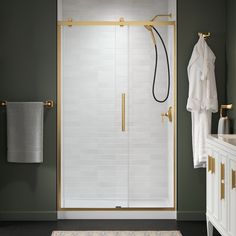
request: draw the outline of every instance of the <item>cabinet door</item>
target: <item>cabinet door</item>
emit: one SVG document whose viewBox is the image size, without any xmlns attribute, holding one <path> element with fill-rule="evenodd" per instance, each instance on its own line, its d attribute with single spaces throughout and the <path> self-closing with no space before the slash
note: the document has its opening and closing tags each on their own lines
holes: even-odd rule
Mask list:
<svg viewBox="0 0 236 236">
<path fill-rule="evenodd" d="M 220 152 L 218 158 L 218 166 L 219 172 L 218 181 L 219 196 L 218 200 L 219 212 L 219 221 L 222 227 L 226 230 L 227 230 L 227 220 L 228 216 L 227 216 L 228 192 L 228 180 L 226 177 L 227 170 L 228 166 L 227 160 L 227 156 L 224 152 Z"/>
<path fill-rule="evenodd" d="M 229 184 L 229 215 L 229 234 L 233 236 L 235 236 L 236 234 L 236 196 L 236 161 L 230 161 L 229 168 L 228 176 Z"/>
<path fill-rule="evenodd" d="M 213 210 L 212 215 L 213 213 L 214 218 L 218 220 L 219 218 L 219 197 L 220 193 L 219 190 L 220 166 L 220 154 L 218 150 L 215 150 L 214 149 L 212 159 L 213 157 L 212 164 L 212 183 L 213 187 L 212 192 L 212 199 L 211 199 L 213 206 Z"/>
<path fill-rule="evenodd" d="M 208 151 L 208 155 L 207 170 L 207 175 L 206 173 L 207 179 L 207 213 L 212 214 L 213 212 L 213 200 L 212 202 L 213 196 L 213 182 L 212 165 L 213 151 L 212 147 L 209 147 Z"/>
</svg>

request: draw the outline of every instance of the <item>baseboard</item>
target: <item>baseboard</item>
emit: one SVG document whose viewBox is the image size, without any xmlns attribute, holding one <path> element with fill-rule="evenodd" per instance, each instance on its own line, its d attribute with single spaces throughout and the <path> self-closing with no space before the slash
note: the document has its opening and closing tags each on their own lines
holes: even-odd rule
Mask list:
<svg viewBox="0 0 236 236">
<path fill-rule="evenodd" d="M 201 211 L 178 211 L 177 214 L 177 220 L 180 221 L 206 221 L 206 213 Z"/>
<path fill-rule="evenodd" d="M 0 211 L 0 220 L 3 221 L 53 221 L 57 220 L 57 212 L 55 211 Z"/>
</svg>

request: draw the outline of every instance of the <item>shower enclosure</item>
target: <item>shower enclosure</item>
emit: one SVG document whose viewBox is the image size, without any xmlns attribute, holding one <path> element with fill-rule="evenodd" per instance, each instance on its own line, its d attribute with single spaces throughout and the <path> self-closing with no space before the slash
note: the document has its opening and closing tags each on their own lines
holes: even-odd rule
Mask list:
<svg viewBox="0 0 236 236">
<path fill-rule="evenodd" d="M 170 87 L 170 96 L 165 103 L 156 103 L 152 96 L 153 71 L 155 59 L 153 42 L 149 32 L 145 29 L 143 21 L 134 21 L 130 23 L 123 19 L 119 21 L 69 21 L 59 22 L 58 29 L 58 148 L 59 153 L 58 168 L 58 210 L 109 209 L 134 209 L 138 208 L 153 209 L 175 209 L 175 112 L 176 108 L 175 99 L 175 22 L 166 20 L 153 23 L 163 37 L 166 45 L 170 61 L 171 82 Z M 157 97 L 161 98 L 165 96 L 167 87 L 167 69 L 164 50 L 157 38 L 158 58 L 158 67 L 155 89 Z"/>
</svg>

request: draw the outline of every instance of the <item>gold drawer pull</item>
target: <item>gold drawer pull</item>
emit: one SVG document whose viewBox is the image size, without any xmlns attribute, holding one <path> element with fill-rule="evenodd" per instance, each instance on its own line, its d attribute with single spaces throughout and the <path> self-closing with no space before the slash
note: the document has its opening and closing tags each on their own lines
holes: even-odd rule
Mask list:
<svg viewBox="0 0 236 236">
<path fill-rule="evenodd" d="M 211 167 L 212 173 L 215 173 L 215 158 L 212 157 L 212 162 Z"/>
<path fill-rule="evenodd" d="M 221 200 L 225 199 L 225 164 L 223 163 L 221 163 L 221 194 L 220 198 Z"/>
<path fill-rule="evenodd" d="M 122 130 L 124 133 L 125 129 L 125 93 L 122 93 Z"/>
<path fill-rule="evenodd" d="M 211 172 L 212 170 L 212 158 L 209 154 L 208 156 L 208 172 Z"/>
<path fill-rule="evenodd" d="M 232 170 L 232 189 L 235 189 L 236 187 L 236 171 L 234 170 Z"/>
</svg>

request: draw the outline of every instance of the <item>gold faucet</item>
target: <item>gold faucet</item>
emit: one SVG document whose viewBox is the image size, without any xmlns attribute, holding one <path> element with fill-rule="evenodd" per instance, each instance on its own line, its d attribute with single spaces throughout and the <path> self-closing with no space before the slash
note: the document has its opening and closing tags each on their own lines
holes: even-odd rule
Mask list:
<svg viewBox="0 0 236 236">
<path fill-rule="evenodd" d="M 170 123 L 171 121 L 172 123 L 172 107 L 171 105 L 166 113 L 165 112 L 161 113 L 162 121 L 163 123 L 164 121 L 164 117 L 168 117 Z"/>
</svg>

